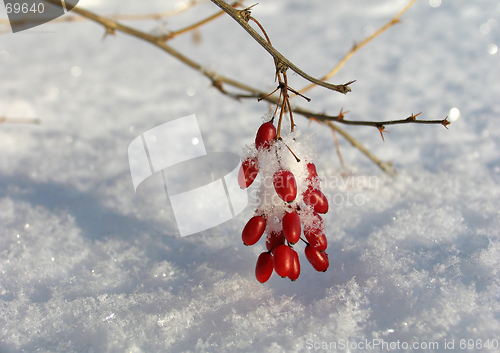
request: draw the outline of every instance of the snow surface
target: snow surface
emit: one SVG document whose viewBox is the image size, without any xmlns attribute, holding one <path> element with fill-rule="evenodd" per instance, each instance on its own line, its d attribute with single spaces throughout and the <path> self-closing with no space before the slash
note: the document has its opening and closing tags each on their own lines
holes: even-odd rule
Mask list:
<svg viewBox="0 0 500 353">
<path fill-rule="evenodd" d="M 453 351 L 497 352 L 500 338 L 500 118 L 500 52 L 500 2 L 496 0 L 419 0 L 397 25 L 356 54 L 333 80 L 337 83 L 357 80 L 346 97 L 318 88 L 308 93 L 313 102 L 293 101 L 302 106 L 336 115 L 342 106 L 350 119 L 399 119 L 422 111 L 421 119 L 440 119 L 453 114 L 450 127 L 418 125 L 390 126 L 383 142 L 377 130 L 366 126 L 345 128 L 382 159 L 392 161 L 400 173 L 394 179 L 385 175 L 363 155 L 340 137 L 345 167 L 340 167 L 330 130 L 297 117 L 300 129 L 317 134 L 318 158 L 316 163 L 324 192 L 337 201 L 326 216 L 331 269 L 319 274 L 308 265 L 301 250 L 302 274 L 295 283 L 274 274 L 264 286 L 254 279 L 254 264 L 265 244 L 245 248 L 240 239 L 241 230 L 254 211 L 250 207 L 229 222 L 194 235 L 180 238 L 171 207 L 135 195 L 127 158 L 128 144 L 141 133 L 173 119 L 196 114 L 207 151 L 240 153 L 246 144 L 251 144 L 268 106 L 254 101 L 237 102 L 217 92 L 204 77 L 147 43 L 123 34 L 103 38 L 103 28 L 93 23 L 47 24 L 21 33 L 0 35 L 0 116 L 40 118 L 42 125 L 0 124 L 0 352 L 172 352 Z M 254 11 L 278 49 L 304 70 L 318 77 L 330 69 L 353 44 L 390 19 L 407 2 L 398 0 L 365 0 L 331 1 L 261 1 Z M 175 39 L 171 44 L 210 68 L 259 88 L 274 89 L 272 58 L 227 16 L 209 24 L 200 31 L 202 41 L 196 45 L 191 34 Z M 158 12 L 173 8 L 174 2 L 155 1 L 81 0 L 79 6 L 101 14 Z M 148 22 L 130 23 L 148 31 L 178 28 L 216 9 L 209 3 L 161 24 Z M 306 83 L 296 75 L 290 75 L 291 87 L 300 88 Z"/>
</svg>

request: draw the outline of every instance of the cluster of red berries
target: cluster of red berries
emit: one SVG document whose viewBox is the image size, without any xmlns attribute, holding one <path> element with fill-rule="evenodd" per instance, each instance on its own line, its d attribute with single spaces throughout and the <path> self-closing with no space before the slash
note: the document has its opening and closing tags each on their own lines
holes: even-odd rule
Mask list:
<svg viewBox="0 0 500 353">
<path fill-rule="evenodd" d="M 316 271 L 326 271 L 329 265 L 328 255 L 325 251 L 327 247 L 327 240 L 325 234 L 324 223 L 320 215 L 327 212 L 329 207 L 327 198 L 320 190 L 319 185 L 320 181 L 314 164 L 307 161 L 300 161 L 287 144 L 276 133 L 276 129 L 272 120 L 261 125 L 257 132 L 255 143 L 255 149 L 243 160 L 238 178 L 239 186 L 246 189 L 254 182 L 260 171 L 265 181 L 261 184 L 260 199 L 255 214 L 248 222 L 242 232 L 243 243 L 248 246 L 256 244 L 266 232 L 266 247 L 268 251 L 260 254 L 257 261 L 255 272 L 257 280 L 262 283 L 266 282 L 274 271 L 280 276 L 294 281 L 300 276 L 300 265 L 298 253 L 292 248 L 301 239 L 306 243 L 305 256 Z M 289 143 L 300 143 L 295 136 L 289 139 Z M 266 183 L 266 179 L 272 180 L 272 184 Z M 286 159 L 283 154 L 294 157 Z M 302 232 L 306 240 L 300 237 Z"/>
</svg>

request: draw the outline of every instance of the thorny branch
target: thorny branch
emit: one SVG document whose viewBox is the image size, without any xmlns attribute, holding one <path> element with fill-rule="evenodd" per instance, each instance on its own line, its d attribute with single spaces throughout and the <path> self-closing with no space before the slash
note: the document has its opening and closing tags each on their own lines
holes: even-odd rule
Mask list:
<svg viewBox="0 0 500 353">
<path fill-rule="evenodd" d="M 321 78 L 322 81 L 325 81 L 330 78 L 333 77 L 356 52 L 389 28 L 396 24 L 400 22 L 400 17 L 418 0 L 411 0 L 400 12 L 387 23 L 374 32 L 358 44 L 354 44 L 350 51 L 346 54 L 334 68 L 328 73 Z M 317 86 L 315 84 L 310 84 L 299 91 L 303 93 Z"/>
<path fill-rule="evenodd" d="M 224 14 L 224 10 L 219 12 L 215 14 L 195 23 L 179 30 L 175 31 L 172 32 L 164 36 L 163 35 L 163 40 L 168 40 L 197 28 L 198 28 Z M 239 0 L 230 5 L 232 7 L 240 6 L 244 0 Z"/>
<path fill-rule="evenodd" d="M 339 85 L 335 85 L 321 81 L 311 76 L 300 69 L 286 58 L 272 46 L 258 33 L 248 24 L 249 14 L 249 10 L 237 10 L 228 5 L 225 1 L 221 0 L 210 0 L 222 9 L 244 28 L 262 47 L 272 55 L 280 71 L 283 72 L 289 68 L 305 79 L 315 84 L 344 94 L 352 91 L 348 86 L 355 81 L 351 81 L 345 84 Z"/>
<path fill-rule="evenodd" d="M 345 112 L 341 110 L 340 114 L 335 117 L 322 114 L 309 114 L 306 112 L 301 112 L 308 118 L 323 122 L 331 128 L 335 137 L 335 131 L 337 131 L 353 145 L 359 149 L 383 170 L 393 176 L 395 172 L 390 163 L 384 163 L 346 132 L 333 124 L 331 120 L 350 125 L 364 125 L 377 127 L 383 140 L 384 139 L 385 125 L 390 125 L 410 123 L 433 124 L 440 124 L 446 127 L 449 123 L 448 119 L 440 120 L 417 120 L 416 117 L 422 113 L 412 115 L 406 119 L 400 120 L 378 122 L 366 121 L 352 121 L 344 119 Z M 280 138 L 281 125 L 284 112 L 288 111 L 291 125 L 291 132 L 295 126 L 292 112 L 300 112 L 300 110 L 294 110 L 291 106 L 288 93 L 290 91 L 310 101 L 310 99 L 288 86 L 287 81 L 286 68 L 283 70 L 283 64 L 280 60 L 270 52 L 273 56 L 276 68 L 276 76 L 279 82 L 278 88 L 258 100 L 269 99 L 272 94 L 279 90 L 280 93 L 276 103 L 276 109 L 280 108 L 280 112 L 278 124 L 277 138 Z M 268 46 L 272 48 L 271 42 L 266 32 L 263 27 L 256 19 L 251 16 L 250 8 L 239 11 L 239 16 L 243 19 L 243 23 L 236 17 L 230 15 L 247 29 L 244 25 L 251 20 L 255 22 L 266 38 L 264 42 L 261 36 L 250 28 L 256 35 L 251 34 L 259 43 L 263 42 Z M 417 0 L 411 0 L 409 4 L 394 18 L 387 24 L 377 31 L 378 35 L 395 23 L 399 22 L 399 17 Z M 338 144 L 336 143 L 339 159 L 342 161 Z M 217 4 L 220 2 L 225 3 L 221 0 L 210 0 Z M 233 13 L 238 10 L 228 9 L 229 14 Z M 363 45 L 373 38 L 366 38 Z M 356 49 L 356 45 L 351 51 L 352 54 Z"/>
<path fill-rule="evenodd" d="M 396 125 L 412 123 L 417 124 L 438 124 L 444 126 L 446 129 L 450 122 L 447 117 L 441 120 L 419 120 L 415 118 L 422 113 L 413 114 L 405 119 L 396 120 L 380 121 L 358 121 L 348 120 L 344 119 L 346 112 L 341 111 L 338 116 L 330 116 L 322 114 L 313 114 L 309 115 L 309 118 L 313 118 L 320 121 L 325 122 L 331 122 L 333 121 L 348 125 L 353 125 L 372 126 L 377 128 L 380 132 L 383 140 L 384 138 L 382 133 L 385 132 L 385 125 Z"/>
<path fill-rule="evenodd" d="M 0 123 L 10 123 L 29 124 L 40 124 L 41 122 L 41 120 L 36 118 L 28 118 L 22 117 L 14 118 L 2 116 L 0 116 Z"/>
<path fill-rule="evenodd" d="M 156 36 L 119 23 L 116 18 L 127 20 L 139 19 L 143 16 L 149 19 L 156 19 L 167 16 L 167 12 L 157 15 L 140 15 L 113 17 L 104 17 L 75 6 L 72 11 L 87 19 L 91 20 L 104 26 L 106 34 L 114 35 L 116 31 L 128 34 L 146 41 L 158 47 L 183 63 L 207 77 L 220 92 L 236 99 L 245 98 L 257 98 L 278 105 L 283 94 L 289 91 L 298 95 L 310 88 L 308 86 L 299 91 L 294 90 L 286 85 L 283 91 L 284 80 L 280 80 L 280 97 L 269 94 L 243 83 L 205 69 L 202 65 L 186 56 L 165 42 L 177 35 L 185 33 L 206 23 L 224 12 L 219 12 L 195 24 L 169 34 Z M 399 22 L 399 17 L 417 0 L 411 0 L 404 9 L 397 14 L 393 19 L 359 44 L 354 46 L 333 70 L 319 80 L 312 77 L 299 69 L 275 49 L 271 45 L 263 28 L 257 20 L 251 18 L 249 8 L 242 10 L 236 10 L 231 6 L 236 6 L 245 0 L 240 0 L 230 5 L 221 0 L 210 0 L 236 20 L 248 33 L 272 55 L 277 67 L 277 74 L 286 72 L 288 67 L 312 83 L 311 87 L 318 85 L 343 93 L 350 92 L 349 86 L 354 80 L 343 85 L 334 85 L 323 81 L 333 76 L 348 59 L 360 48 L 391 26 Z M 449 123 L 448 119 L 440 120 L 416 120 L 417 115 L 412 115 L 406 119 L 380 122 L 368 121 L 352 121 L 344 119 L 345 112 L 341 111 L 338 116 L 332 116 L 316 113 L 300 107 L 292 107 L 288 99 L 283 109 L 303 116 L 311 120 L 319 121 L 340 134 L 388 174 L 393 175 L 394 171 L 390 163 L 383 162 L 374 155 L 353 137 L 340 127 L 337 123 L 352 125 L 365 125 L 377 127 L 382 134 L 385 125 L 412 123 L 427 124 L 440 124 L 446 127 Z M 251 19 L 256 23 L 266 36 L 266 40 L 260 35 L 247 23 Z M 248 93 L 238 94 L 229 92 L 224 88 L 224 84 L 233 87 Z M 50 3 L 60 4 L 59 0 L 43 0 Z M 190 1 L 189 8 L 198 2 Z M 2 118 L 1 122 L 11 121 L 11 119 Z"/>
</svg>

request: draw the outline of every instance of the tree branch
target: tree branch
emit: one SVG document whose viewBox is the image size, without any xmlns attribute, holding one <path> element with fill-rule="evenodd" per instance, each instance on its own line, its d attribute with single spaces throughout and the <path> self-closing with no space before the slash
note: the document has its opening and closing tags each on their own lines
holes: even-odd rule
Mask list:
<svg viewBox="0 0 500 353">
<path fill-rule="evenodd" d="M 41 124 L 41 120 L 36 118 L 28 118 L 24 117 L 14 118 L 9 118 L 4 116 L 0 116 L 0 123 L 10 123 L 29 124 L 34 124 L 36 125 Z"/>
<path fill-rule="evenodd" d="M 356 52 L 371 41 L 376 37 L 389 28 L 396 24 L 400 22 L 399 18 L 418 0 L 411 0 L 402 10 L 387 23 L 372 34 L 359 43 L 354 45 L 351 49 L 340 61 L 330 72 L 323 76 L 320 80 L 325 81 L 330 78 L 334 76 L 354 54 Z M 298 91 L 301 93 L 303 93 L 315 87 L 315 84 L 311 84 Z"/>
<path fill-rule="evenodd" d="M 195 29 L 215 19 L 225 13 L 223 12 L 225 11 L 220 11 L 206 18 L 186 27 L 179 30 L 174 31 L 168 34 L 163 37 L 164 40 L 169 40 L 179 35 L 183 34 L 187 32 Z M 240 6 L 241 4 L 244 0 L 240 0 L 235 2 L 230 5 L 232 7 Z"/>
<path fill-rule="evenodd" d="M 317 79 L 309 75 L 300 69 L 285 57 L 272 46 L 257 32 L 248 24 L 249 14 L 249 10 L 237 10 L 233 8 L 224 1 L 222 0 L 210 0 L 222 9 L 244 28 L 268 53 L 272 55 L 274 59 L 278 64 L 280 71 L 285 71 L 289 68 L 305 79 L 315 84 L 341 93 L 346 94 L 352 90 L 348 86 L 355 81 L 351 81 L 345 84 L 339 85 L 330 84 Z"/>
<path fill-rule="evenodd" d="M 450 123 L 447 118 L 439 120 L 419 120 L 415 118 L 422 113 L 414 114 L 405 119 L 396 120 L 380 121 L 381 122 L 373 121 L 356 121 L 343 119 L 346 112 L 342 112 L 337 116 L 330 116 L 323 114 L 314 114 L 309 116 L 322 121 L 333 121 L 344 124 L 350 125 L 372 126 L 382 130 L 387 125 L 393 125 L 414 123 L 415 124 L 438 124 L 447 127 Z"/>
<path fill-rule="evenodd" d="M 391 176 L 393 176 L 396 174 L 392 164 L 388 162 L 384 162 L 377 157 L 372 153 L 365 147 L 344 130 L 340 128 L 330 121 L 323 122 L 333 130 L 338 132 L 355 147 L 357 148 L 370 159 L 380 168 L 385 172 Z"/>
<path fill-rule="evenodd" d="M 211 81 L 214 87 L 224 94 L 236 99 L 243 98 L 261 98 L 273 104 L 277 104 L 279 99 L 275 96 L 269 95 L 262 91 L 243 83 L 205 69 L 202 65 L 189 58 L 165 43 L 164 37 L 152 35 L 119 23 L 111 19 L 97 15 L 91 12 L 75 6 L 71 11 L 80 15 L 104 26 L 107 34 L 114 34 L 116 30 L 144 40 L 160 48 L 193 69 L 201 73 Z M 344 120 L 342 111 L 338 116 L 329 116 L 325 114 L 315 113 L 299 107 L 290 107 L 292 112 L 304 116 L 309 119 L 315 119 L 325 124 L 348 140 L 354 147 L 358 149 L 388 174 L 394 175 L 394 171 L 391 165 L 380 160 L 360 143 L 345 131 L 334 123 L 341 123 L 353 125 L 368 125 L 380 128 L 383 124 L 387 125 L 409 123 L 435 124 L 439 123 L 446 126 L 448 123 L 447 119 L 434 121 L 408 120 L 416 115 L 403 120 L 388 121 L 382 122 L 356 122 Z M 226 84 L 246 92 L 249 94 L 237 94 L 226 91 L 222 84 Z M 59 0 L 44 0 L 45 2 L 59 4 Z M 211 0 L 215 2 L 221 0 Z M 322 82 L 323 87 L 326 84 Z M 297 94 L 300 92 L 292 92 Z"/>
</svg>

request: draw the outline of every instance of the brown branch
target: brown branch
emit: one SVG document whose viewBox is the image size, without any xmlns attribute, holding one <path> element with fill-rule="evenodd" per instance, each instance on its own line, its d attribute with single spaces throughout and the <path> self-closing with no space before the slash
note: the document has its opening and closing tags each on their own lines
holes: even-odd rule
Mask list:
<svg viewBox="0 0 500 353">
<path fill-rule="evenodd" d="M 220 11 L 206 18 L 186 27 L 179 30 L 174 31 L 164 36 L 163 35 L 164 40 L 169 40 L 179 35 L 184 34 L 201 26 L 211 21 L 224 14 L 226 12 L 222 11 Z M 238 1 L 234 2 L 229 6 L 234 7 L 239 6 L 246 0 L 240 0 Z"/>
<path fill-rule="evenodd" d="M 339 160 L 342 167 L 344 166 L 344 163 L 342 155 L 340 149 L 340 147 L 337 136 L 335 131 L 337 130 L 333 129 L 332 130 L 332 134 L 333 136 L 336 149 Z"/>
<path fill-rule="evenodd" d="M 407 124 L 411 123 L 416 124 L 437 124 L 442 125 L 446 128 L 450 123 L 447 116 L 445 119 L 437 120 L 419 120 L 415 118 L 422 113 L 414 114 L 405 119 L 396 120 L 380 121 L 381 122 L 373 121 L 356 121 L 343 119 L 346 112 L 342 112 L 337 116 L 330 116 L 323 114 L 315 114 L 310 116 L 319 120 L 324 121 L 333 121 L 344 124 L 349 125 L 372 126 L 383 130 L 386 125 L 392 125 Z"/>
<path fill-rule="evenodd" d="M 110 16 L 113 20 L 120 21 L 127 21 L 150 20 L 160 20 L 167 17 L 172 17 L 180 14 L 203 2 L 192 0 L 182 8 L 174 10 L 165 11 L 158 13 L 145 14 L 135 15 L 116 15 Z"/>
<path fill-rule="evenodd" d="M 75 6 L 72 11 L 78 14 L 104 26 L 106 33 L 114 34 L 116 30 L 144 40 L 158 47 L 193 69 L 199 72 L 208 78 L 216 88 L 224 94 L 235 98 L 260 97 L 273 104 L 278 104 L 279 100 L 276 96 L 266 96 L 265 92 L 247 85 L 243 83 L 207 70 L 201 65 L 181 53 L 165 43 L 162 36 L 156 36 L 148 34 L 117 22 L 108 18 L 97 15 L 91 12 Z M 388 174 L 393 175 L 394 171 L 389 163 L 384 163 L 373 154 L 354 138 L 338 126 L 331 122 L 339 117 L 331 117 L 324 114 L 315 113 L 299 107 L 295 107 L 289 110 L 309 118 L 315 118 L 321 121 L 348 140 L 355 148 L 357 148 Z M 228 92 L 224 89 L 223 83 L 249 93 L 245 95 L 241 94 L 236 94 Z M 58 5 L 59 0 L 44 0 Z M 280 89 L 280 94 L 283 93 Z"/>
<path fill-rule="evenodd" d="M 359 43 L 354 45 L 351 49 L 340 61 L 330 72 L 323 76 L 320 80 L 325 81 L 330 78 L 334 76 L 355 53 L 371 41 L 389 28 L 396 24 L 400 22 L 400 17 L 418 0 L 411 0 L 402 10 L 387 23 L 372 34 Z M 317 86 L 314 84 L 310 84 L 299 91 L 299 92 L 303 93 Z"/>
<path fill-rule="evenodd" d="M 289 68 L 305 79 L 320 86 L 345 94 L 352 90 L 348 86 L 355 81 L 351 81 L 345 84 L 339 85 L 330 84 L 317 79 L 309 75 L 300 69 L 285 57 L 272 46 L 257 32 L 248 24 L 248 10 L 242 10 L 244 11 L 237 10 L 228 5 L 225 1 L 221 0 L 210 0 L 222 9 L 244 28 L 268 53 L 272 55 L 274 59 L 282 69 L 284 72 Z"/>
<path fill-rule="evenodd" d="M 9 123 L 28 124 L 34 124 L 36 125 L 41 124 L 41 120 L 36 118 L 27 118 L 23 117 L 17 118 L 8 118 L 4 116 L 0 116 L 0 123 Z"/>
<path fill-rule="evenodd" d="M 393 176 L 396 174 L 392 164 L 388 162 L 384 162 L 377 157 L 372 153 L 365 147 L 344 130 L 339 127 L 330 121 L 325 121 L 323 122 L 333 130 L 339 133 L 355 147 L 357 148 L 370 159 L 380 168 L 385 172 L 391 176 Z"/>
</svg>

